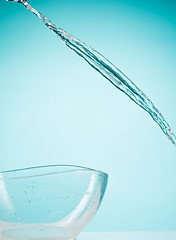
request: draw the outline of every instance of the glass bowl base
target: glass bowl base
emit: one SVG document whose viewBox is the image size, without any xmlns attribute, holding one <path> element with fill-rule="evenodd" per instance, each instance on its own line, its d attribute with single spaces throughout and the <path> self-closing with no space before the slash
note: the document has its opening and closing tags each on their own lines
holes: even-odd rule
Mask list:
<svg viewBox="0 0 176 240">
<path fill-rule="evenodd" d="M 34 227 L 30 226 L 32 227 L 23 228 L 11 229 L 7 229 L 1 232 L 0 237 L 1 240 L 76 240 L 76 238 L 71 236 L 73 235 L 67 233 L 69 232 L 63 231 L 63 229 L 56 227 Z"/>
</svg>

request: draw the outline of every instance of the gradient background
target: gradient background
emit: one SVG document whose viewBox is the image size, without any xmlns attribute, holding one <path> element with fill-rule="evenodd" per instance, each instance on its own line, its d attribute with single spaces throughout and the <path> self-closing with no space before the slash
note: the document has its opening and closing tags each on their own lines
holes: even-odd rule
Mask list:
<svg viewBox="0 0 176 240">
<path fill-rule="evenodd" d="M 85 62 L 69 49 L 33 15 L 25 10 L 21 4 L 7 2 L 0 0 L 0 147 L 0 170 L 4 170 L 46 164 L 73 164 L 86 166 L 106 171 L 109 175 L 109 182 L 105 198 L 97 214 L 86 230 L 91 231 L 166 230 L 176 230 L 176 150 L 149 115 L 135 104 L 125 95 L 119 91 Z M 92 0 L 88 1 L 74 0 L 31 0 L 30 3 L 49 18 L 56 24 L 96 49 L 109 59 L 128 76 L 146 93 L 160 110 L 176 133 L 176 43 L 176 6 L 175 1 L 139 0 Z"/>
</svg>

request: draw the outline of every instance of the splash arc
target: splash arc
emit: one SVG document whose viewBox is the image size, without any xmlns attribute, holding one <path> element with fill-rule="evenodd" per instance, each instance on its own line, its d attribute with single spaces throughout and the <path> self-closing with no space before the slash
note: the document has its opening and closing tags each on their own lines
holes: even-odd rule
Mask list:
<svg viewBox="0 0 176 240">
<path fill-rule="evenodd" d="M 150 99 L 146 96 L 144 92 L 137 87 L 129 78 L 114 65 L 106 58 L 100 53 L 75 37 L 65 31 L 61 28 L 59 28 L 42 14 L 35 9 L 25 0 L 5 0 L 7 1 L 11 1 L 23 4 L 25 8 L 34 14 L 52 31 L 65 43 L 65 45 L 75 52 L 87 62 L 88 64 L 102 75 L 117 88 L 124 93 L 132 100 L 138 105 L 150 114 L 153 119 L 159 126 L 164 133 L 172 143 L 176 146 L 176 137 L 170 127 L 161 113 L 155 106 Z"/>
</svg>

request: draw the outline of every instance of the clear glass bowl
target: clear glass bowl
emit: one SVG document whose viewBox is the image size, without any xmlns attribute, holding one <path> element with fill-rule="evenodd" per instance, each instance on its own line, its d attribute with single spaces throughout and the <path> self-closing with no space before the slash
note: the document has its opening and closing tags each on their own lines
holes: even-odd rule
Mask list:
<svg viewBox="0 0 176 240">
<path fill-rule="evenodd" d="M 103 198 L 106 189 L 108 177 L 106 173 L 92 169 L 78 166 L 64 165 L 51 165 L 45 166 L 28 168 L 1 172 L 0 175 L 0 239 L 3 240 L 28 240 L 34 239 L 61 240 L 74 239 L 85 227 L 90 221 L 96 212 Z"/>
</svg>

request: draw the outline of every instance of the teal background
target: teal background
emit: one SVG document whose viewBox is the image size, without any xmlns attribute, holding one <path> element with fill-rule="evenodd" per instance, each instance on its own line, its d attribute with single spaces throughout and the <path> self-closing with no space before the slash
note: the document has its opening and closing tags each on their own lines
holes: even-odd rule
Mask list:
<svg viewBox="0 0 176 240">
<path fill-rule="evenodd" d="M 69 49 L 33 15 L 25 10 L 23 6 L 19 4 L 0 0 L 0 166 L 0 170 L 3 170 L 48 164 L 71 164 L 87 166 L 105 171 L 109 174 L 109 182 L 105 198 L 98 212 L 86 230 L 90 231 L 167 230 L 176 230 L 176 192 L 175 188 L 176 178 L 176 149 L 167 139 L 148 114 L 140 108 L 93 69 L 84 61 Z M 31 0 L 30 3 L 49 18 L 57 25 L 87 43 L 108 58 L 140 87 L 159 109 L 176 133 L 176 75 L 175 71 L 176 67 L 176 6 L 175 1 L 147 0 L 142 1 L 136 0 L 125 1 L 101 0 L 82 1 L 78 0 Z"/>
</svg>

